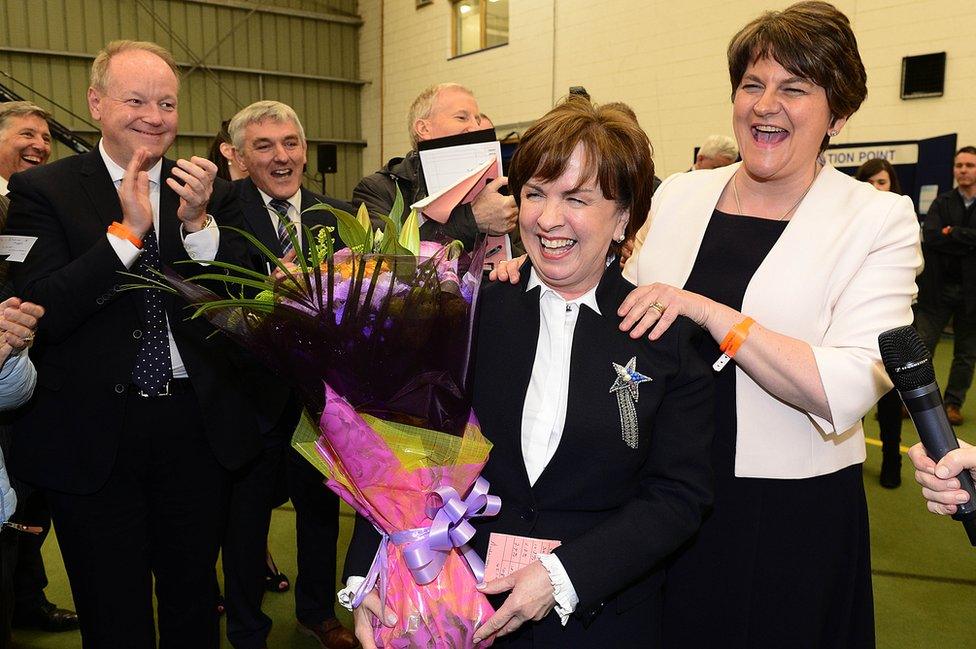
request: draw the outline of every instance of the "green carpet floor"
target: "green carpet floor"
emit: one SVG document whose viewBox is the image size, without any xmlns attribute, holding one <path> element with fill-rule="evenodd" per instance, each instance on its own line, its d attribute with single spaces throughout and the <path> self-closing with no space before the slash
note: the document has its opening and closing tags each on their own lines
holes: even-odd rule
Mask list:
<svg viewBox="0 0 976 649">
<path fill-rule="evenodd" d="M 904 482 L 900 489 L 889 490 L 879 487 L 880 447 L 876 422 L 870 414 L 864 422 L 869 440 L 864 480 L 870 511 L 878 649 L 915 649 L 919 647 L 976 647 L 976 548 L 970 547 L 960 524 L 947 518 L 939 518 L 927 512 L 906 458 L 902 473 Z M 317 642 L 297 632 L 294 617 L 294 599 L 290 593 L 266 595 L 264 609 L 275 622 L 269 641 L 270 648 L 318 649 Z M 270 543 L 279 568 L 291 577 L 295 575 L 295 531 L 293 510 L 287 505 L 274 511 Z M 71 606 L 71 598 L 54 534 L 43 547 L 50 583 L 46 592 L 50 600 L 62 606 Z M 14 647 L 20 649 L 79 649 L 81 645 L 79 633 L 49 634 L 27 631 L 15 631 Z M 976 398 L 971 398 L 962 411 L 968 422 L 956 430 L 959 436 L 976 444 Z M 936 359 L 940 384 L 945 385 L 952 343 L 947 339 L 939 348 Z M 341 518 L 340 554 L 344 554 L 344 543 L 351 532 L 352 512 L 344 508 Z M 903 429 L 903 445 L 907 447 L 918 441 L 913 428 L 907 421 Z M 339 617 L 349 625 L 348 614 Z"/>
</svg>

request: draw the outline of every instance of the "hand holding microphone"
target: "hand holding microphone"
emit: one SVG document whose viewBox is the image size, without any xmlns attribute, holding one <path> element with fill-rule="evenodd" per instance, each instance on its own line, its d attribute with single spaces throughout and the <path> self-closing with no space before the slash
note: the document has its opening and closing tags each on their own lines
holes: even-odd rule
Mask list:
<svg viewBox="0 0 976 649">
<path fill-rule="evenodd" d="M 960 484 L 956 476 L 962 471 L 967 469 L 976 480 L 976 448 L 959 439 L 960 448 L 949 452 L 936 464 L 926 453 L 923 444 L 919 443 L 912 447 L 908 454 L 916 470 L 915 479 L 922 487 L 922 495 L 927 501 L 928 510 L 939 515 L 951 515 L 956 513 L 959 505 L 970 500 L 969 494 L 960 488 Z"/>
<path fill-rule="evenodd" d="M 932 461 L 931 465 L 923 461 L 921 451 L 914 448 L 911 457 L 918 470 L 916 477 L 923 486 L 923 495 L 930 500 L 930 511 L 950 513 L 948 509 L 940 510 L 932 509 L 932 497 L 936 491 L 944 491 L 957 480 L 959 489 L 969 494 L 966 502 L 960 503 L 956 497 L 955 510 L 951 517 L 962 522 L 972 545 L 976 546 L 976 492 L 972 475 L 966 471 L 959 472 L 957 476 L 947 476 L 948 481 L 937 477 L 935 464 L 950 452 L 959 448 L 959 444 L 947 419 L 930 354 L 913 327 L 906 326 L 883 332 L 879 336 L 879 345 L 884 366 L 901 397 L 915 425 L 925 452 Z"/>
</svg>

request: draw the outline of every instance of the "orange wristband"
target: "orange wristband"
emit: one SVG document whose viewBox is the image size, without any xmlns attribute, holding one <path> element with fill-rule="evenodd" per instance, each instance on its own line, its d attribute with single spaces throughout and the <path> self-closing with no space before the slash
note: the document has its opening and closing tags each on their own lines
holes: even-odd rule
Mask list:
<svg viewBox="0 0 976 649">
<path fill-rule="evenodd" d="M 133 233 L 128 227 L 121 223 L 117 222 L 113 222 L 108 228 L 108 233 L 121 239 L 124 239 L 129 241 L 138 248 L 141 249 L 143 246 L 142 240 Z"/>
<path fill-rule="evenodd" d="M 730 330 L 720 345 L 720 349 L 724 354 L 730 358 L 734 358 L 735 355 L 748 336 L 749 330 L 755 321 L 750 317 L 746 318 L 734 326 Z"/>
</svg>

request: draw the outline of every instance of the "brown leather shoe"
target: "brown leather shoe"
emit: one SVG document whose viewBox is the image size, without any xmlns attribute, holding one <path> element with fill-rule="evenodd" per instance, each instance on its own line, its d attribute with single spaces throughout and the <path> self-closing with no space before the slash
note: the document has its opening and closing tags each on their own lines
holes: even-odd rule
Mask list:
<svg viewBox="0 0 976 649">
<path fill-rule="evenodd" d="M 298 623 L 298 628 L 302 633 L 316 638 L 323 649 L 354 649 L 361 646 L 353 632 L 347 629 L 335 618 L 331 618 L 314 625 L 307 625 L 301 622 Z"/>
<path fill-rule="evenodd" d="M 952 404 L 946 404 L 945 408 L 948 422 L 953 426 L 958 426 L 963 424 L 964 418 L 961 414 L 959 406 Z"/>
</svg>

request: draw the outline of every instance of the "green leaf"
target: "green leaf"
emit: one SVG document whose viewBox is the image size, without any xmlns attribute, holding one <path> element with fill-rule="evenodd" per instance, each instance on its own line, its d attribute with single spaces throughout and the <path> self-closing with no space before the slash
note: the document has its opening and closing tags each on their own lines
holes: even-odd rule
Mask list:
<svg viewBox="0 0 976 649">
<path fill-rule="evenodd" d="M 366 234 L 365 241 L 362 252 L 365 254 L 372 252 L 374 244 L 374 237 L 369 215 L 368 210 L 363 202 L 359 207 L 356 216 L 358 222 Z"/>
<path fill-rule="evenodd" d="M 358 209 L 356 217 L 360 224 L 363 226 L 364 230 L 371 231 L 371 224 L 369 215 L 368 210 L 365 203 L 361 203 Z"/>
<path fill-rule="evenodd" d="M 390 211 L 389 217 L 396 225 L 396 229 L 399 234 L 403 220 L 404 201 L 398 184 L 395 183 L 395 196 L 393 205 Z"/>
<path fill-rule="evenodd" d="M 366 247 L 368 232 L 356 218 L 344 212 L 337 210 L 333 212 L 336 215 L 339 234 L 340 238 L 350 250 L 365 252 L 369 251 Z"/>
<path fill-rule="evenodd" d="M 411 254 L 415 256 L 419 255 L 420 247 L 420 242 L 419 221 L 416 210 L 412 209 L 408 217 L 404 223 L 400 232 L 399 239 L 399 244 Z"/>
<path fill-rule="evenodd" d="M 237 273 L 242 276 L 249 277 L 255 279 L 267 279 L 267 274 L 259 272 L 234 264 L 217 260 L 207 262 L 208 266 L 225 269 Z M 192 260 L 177 260 L 173 264 L 190 264 L 199 265 L 199 262 Z M 224 276 L 225 278 L 230 276 Z"/>
<path fill-rule="evenodd" d="M 240 277 L 234 277 L 221 274 L 211 273 L 205 273 L 196 275 L 187 279 L 188 282 L 197 282 L 209 280 L 229 282 L 241 286 L 245 286 L 262 290 L 271 290 L 273 287 L 273 283 L 269 281 L 266 276 L 262 281 Z"/>
<path fill-rule="evenodd" d="M 248 308 L 265 313 L 271 313 L 275 307 L 274 303 L 267 302 L 263 300 L 253 299 L 249 300 L 241 299 L 229 299 L 225 300 L 216 300 L 199 305 L 191 316 L 191 319 L 204 315 L 210 311 L 231 308 Z"/>
</svg>

